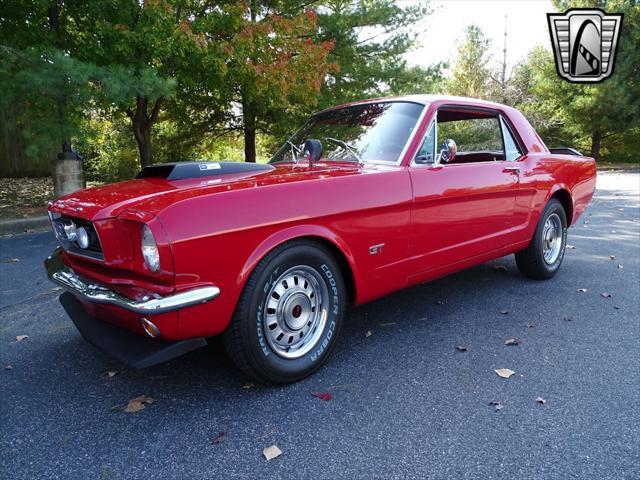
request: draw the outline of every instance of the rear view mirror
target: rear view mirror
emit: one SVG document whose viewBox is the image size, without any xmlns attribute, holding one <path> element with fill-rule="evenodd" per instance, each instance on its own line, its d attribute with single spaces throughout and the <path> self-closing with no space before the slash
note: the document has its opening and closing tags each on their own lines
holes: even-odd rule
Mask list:
<svg viewBox="0 0 640 480">
<path fill-rule="evenodd" d="M 303 147 L 303 158 L 311 164 L 318 160 L 322 157 L 323 149 L 322 143 L 316 139 L 309 139 L 304 142 Z"/>
</svg>

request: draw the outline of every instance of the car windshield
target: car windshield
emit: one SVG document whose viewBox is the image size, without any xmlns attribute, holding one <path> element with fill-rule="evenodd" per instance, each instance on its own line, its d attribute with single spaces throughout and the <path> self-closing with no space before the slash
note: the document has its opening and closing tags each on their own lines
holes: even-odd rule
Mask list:
<svg viewBox="0 0 640 480">
<path fill-rule="evenodd" d="M 368 162 L 373 161 L 396 163 L 417 123 L 424 105 L 407 102 L 379 102 L 356 105 L 324 111 L 315 115 L 283 145 L 273 157 L 269 163 L 300 161 L 303 156 L 303 146 L 306 141 L 312 139 L 318 140 L 322 147 L 321 160 Z"/>
</svg>

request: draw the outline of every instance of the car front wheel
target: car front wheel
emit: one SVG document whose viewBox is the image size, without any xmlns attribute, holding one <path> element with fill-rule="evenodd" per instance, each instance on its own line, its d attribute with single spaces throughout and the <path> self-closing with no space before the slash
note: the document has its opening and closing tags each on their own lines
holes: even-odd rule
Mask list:
<svg viewBox="0 0 640 480">
<path fill-rule="evenodd" d="M 326 361 L 334 347 L 343 320 L 346 303 L 346 291 L 339 266 L 330 253 L 321 245 L 313 241 L 300 240 L 281 245 L 266 256 L 257 266 L 247 282 L 239 300 L 234 316 L 224 335 L 225 346 L 234 363 L 249 376 L 264 383 L 283 384 L 297 381 L 311 374 Z"/>
<path fill-rule="evenodd" d="M 535 279 L 548 279 L 554 276 L 560 267 L 565 253 L 567 234 L 567 220 L 565 211 L 561 203 L 556 199 L 551 199 L 545 208 L 539 220 L 533 237 L 528 247 L 524 250 L 515 254 L 516 261 L 518 268 L 523 275 Z"/>
</svg>

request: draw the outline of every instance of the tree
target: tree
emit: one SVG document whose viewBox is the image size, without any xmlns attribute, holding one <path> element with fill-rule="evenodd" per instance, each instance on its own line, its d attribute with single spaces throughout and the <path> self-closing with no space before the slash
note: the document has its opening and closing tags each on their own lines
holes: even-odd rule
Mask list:
<svg viewBox="0 0 640 480">
<path fill-rule="evenodd" d="M 478 98 L 487 98 L 489 95 L 489 83 L 491 76 L 491 71 L 488 65 L 490 59 L 488 52 L 490 42 L 480 28 L 474 25 L 469 25 L 465 30 L 464 38 L 458 47 L 458 53 L 456 61 L 454 64 L 452 76 L 448 89 L 450 94 Z"/>
<path fill-rule="evenodd" d="M 430 68 L 409 67 L 403 55 L 415 46 L 418 33 L 412 28 L 430 12 L 428 2 L 408 5 L 390 0 L 325 0 L 318 9 L 318 20 L 320 28 L 320 38 L 335 42 L 328 59 L 338 66 L 338 70 L 326 76 L 319 105 L 323 108 L 360 99 L 384 94 L 427 93 L 438 89 L 442 65 L 436 65 Z"/>
<path fill-rule="evenodd" d="M 317 29 L 317 15 L 312 9 L 284 16 L 288 4 L 281 2 L 262 2 L 251 0 L 246 13 L 230 41 L 225 45 L 230 54 L 226 79 L 242 112 L 242 127 L 244 138 L 245 162 L 256 162 L 256 134 L 261 125 L 266 130 L 272 121 L 295 104 L 315 105 L 325 75 L 334 69 L 326 57 L 333 46 L 333 41 L 318 41 L 314 39 Z"/>
</svg>

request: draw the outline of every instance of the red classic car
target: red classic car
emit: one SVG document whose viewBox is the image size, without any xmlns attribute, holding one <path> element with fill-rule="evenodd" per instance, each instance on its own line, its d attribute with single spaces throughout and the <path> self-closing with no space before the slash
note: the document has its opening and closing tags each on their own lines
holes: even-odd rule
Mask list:
<svg viewBox="0 0 640 480">
<path fill-rule="evenodd" d="M 509 106 L 463 98 L 435 96 L 411 96 L 358 102 L 317 112 L 281 147 L 268 164 L 221 162 L 185 162 L 148 166 L 133 180 L 75 192 L 50 204 L 49 215 L 60 246 L 45 262 L 50 279 L 67 290 L 59 300 L 86 340 L 132 366 L 139 368 L 162 362 L 207 344 L 205 339 L 220 334 L 233 361 L 248 375 L 265 383 L 288 383 L 304 378 L 324 363 L 333 349 L 348 305 L 360 304 L 409 286 L 514 252 L 521 273 L 535 279 L 548 279 L 558 271 L 564 255 L 568 227 L 583 213 L 595 190 L 595 161 L 569 149 L 549 150 L 521 113 Z"/>
</svg>

